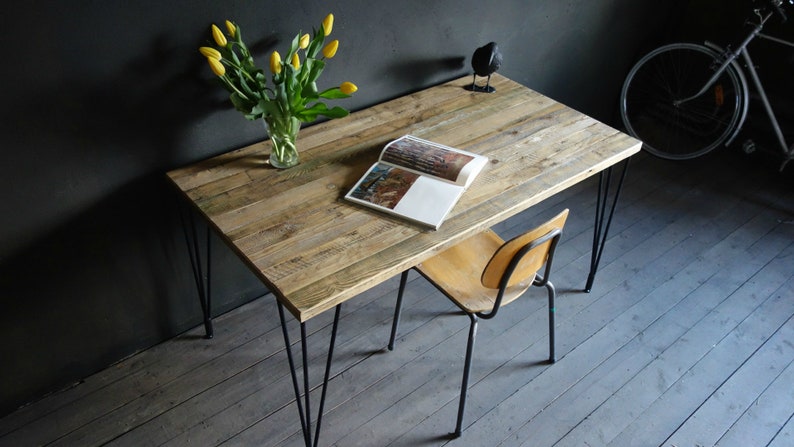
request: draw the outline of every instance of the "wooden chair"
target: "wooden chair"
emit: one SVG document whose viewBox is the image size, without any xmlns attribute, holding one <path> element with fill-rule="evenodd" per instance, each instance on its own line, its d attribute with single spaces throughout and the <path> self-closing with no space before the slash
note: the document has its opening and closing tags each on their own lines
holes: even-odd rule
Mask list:
<svg viewBox="0 0 794 447">
<path fill-rule="evenodd" d="M 438 254 L 414 268 L 468 315 L 471 322 L 465 359 L 456 429 L 452 436 L 459 437 L 461 433 L 472 355 L 478 319 L 492 319 L 502 306 L 514 301 L 532 285 L 547 288 L 549 304 L 549 362 L 555 362 L 555 304 L 555 289 L 549 278 L 553 255 L 568 214 L 567 208 L 554 218 L 534 229 L 506 242 L 489 229 Z M 388 348 L 393 349 L 401 312 L 402 300 L 408 272 L 404 271 L 401 277 L 391 336 Z M 545 264 L 544 275 L 537 274 Z"/>
</svg>

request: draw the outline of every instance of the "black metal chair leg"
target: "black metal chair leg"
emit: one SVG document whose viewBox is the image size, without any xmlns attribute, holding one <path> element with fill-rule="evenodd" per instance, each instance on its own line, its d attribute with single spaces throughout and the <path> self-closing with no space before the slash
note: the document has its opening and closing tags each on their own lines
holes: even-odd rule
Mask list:
<svg viewBox="0 0 794 447">
<path fill-rule="evenodd" d="M 619 198 L 629 165 L 630 158 L 627 158 L 624 163 L 622 172 L 613 196 L 608 215 L 606 213 L 609 201 L 610 187 L 612 176 L 612 167 L 610 167 L 600 173 L 595 217 L 593 241 L 593 247 L 591 255 L 591 266 L 584 291 L 590 293 L 601 258 L 617 203 Z"/>
<path fill-rule="evenodd" d="M 389 351 L 393 350 L 396 334 L 398 329 L 401 312 L 402 303 L 404 290 L 407 282 L 408 270 L 405 270 L 401 275 L 397 301 L 396 303 L 390 339 L 388 346 Z"/>
<path fill-rule="evenodd" d="M 552 283 L 547 281 L 545 286 L 548 290 L 549 322 L 549 363 L 556 363 L 555 342 L 555 317 L 556 313 L 555 302 L 556 292 Z"/>
<path fill-rule="evenodd" d="M 465 359 L 463 377 L 461 387 L 459 406 L 455 431 L 452 436 L 456 438 L 461 436 L 466 400 L 470 371 L 478 321 L 478 317 L 476 315 L 466 313 L 470 318 L 471 322 Z"/>
</svg>

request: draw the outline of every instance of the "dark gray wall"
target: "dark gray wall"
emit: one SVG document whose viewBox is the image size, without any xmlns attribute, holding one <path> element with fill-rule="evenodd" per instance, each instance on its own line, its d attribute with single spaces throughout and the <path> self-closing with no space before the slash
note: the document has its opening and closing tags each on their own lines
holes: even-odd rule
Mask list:
<svg viewBox="0 0 794 447">
<path fill-rule="evenodd" d="M 377 1 L 368 0 L 310 1 L 42 1 L 25 1 L 5 5 L 0 31 L 3 47 L 0 180 L 0 293 L 2 308 L 0 321 L 0 415 L 200 323 L 200 312 L 173 196 L 164 178 L 165 171 L 265 138 L 262 124 L 245 120 L 231 108 L 196 48 L 209 39 L 209 24 L 229 18 L 238 22 L 263 63 L 272 48 L 283 49 L 299 29 L 310 30 L 330 11 L 337 17 L 334 33 L 342 48 L 321 79 L 321 87 L 352 79 L 361 88 L 354 98 L 339 104 L 355 110 L 471 72 L 468 58 L 476 47 L 493 40 L 501 44 L 505 61 L 501 73 L 611 124 L 621 80 L 642 44 L 661 32 L 673 3 L 653 0 Z M 267 292 L 216 239 L 214 296 L 217 312 L 223 312 Z"/>
</svg>

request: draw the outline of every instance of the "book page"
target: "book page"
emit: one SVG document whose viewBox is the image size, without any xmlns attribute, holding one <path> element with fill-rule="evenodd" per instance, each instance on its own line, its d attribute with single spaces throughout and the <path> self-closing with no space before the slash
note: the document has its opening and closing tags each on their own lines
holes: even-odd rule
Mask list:
<svg viewBox="0 0 794 447">
<path fill-rule="evenodd" d="M 438 229 L 465 189 L 460 186 L 440 181 L 428 176 L 420 176 L 412 187 L 394 209 L 395 212 L 410 219 L 427 224 Z"/>
<path fill-rule="evenodd" d="M 403 197 L 420 176 L 414 173 L 401 169 L 382 164 L 376 164 L 349 194 L 352 197 L 376 205 L 389 209 L 394 209 Z"/>
<path fill-rule="evenodd" d="M 460 173 L 475 157 L 474 155 L 458 151 L 411 136 L 405 136 L 390 143 L 385 149 L 381 157 L 382 161 L 397 165 L 455 183 L 461 180 Z"/>
</svg>

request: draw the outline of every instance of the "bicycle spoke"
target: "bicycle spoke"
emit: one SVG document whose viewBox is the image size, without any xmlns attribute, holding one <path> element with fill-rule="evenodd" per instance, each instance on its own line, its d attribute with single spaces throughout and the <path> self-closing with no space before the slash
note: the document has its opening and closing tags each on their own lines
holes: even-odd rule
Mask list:
<svg viewBox="0 0 794 447">
<path fill-rule="evenodd" d="M 692 158 L 712 150 L 727 139 L 738 124 L 742 110 L 744 89 L 743 80 L 736 72 L 734 66 L 728 66 L 712 84 L 706 85 L 714 74 L 715 67 L 720 66 L 718 53 L 706 47 L 692 44 L 673 44 L 654 50 L 639 61 L 629 74 L 622 92 L 621 114 L 629 133 L 642 140 L 646 150 L 660 157 L 674 159 Z M 702 90 L 702 95 L 691 97 Z M 683 98 L 693 98 L 687 101 L 681 102 Z"/>
</svg>

